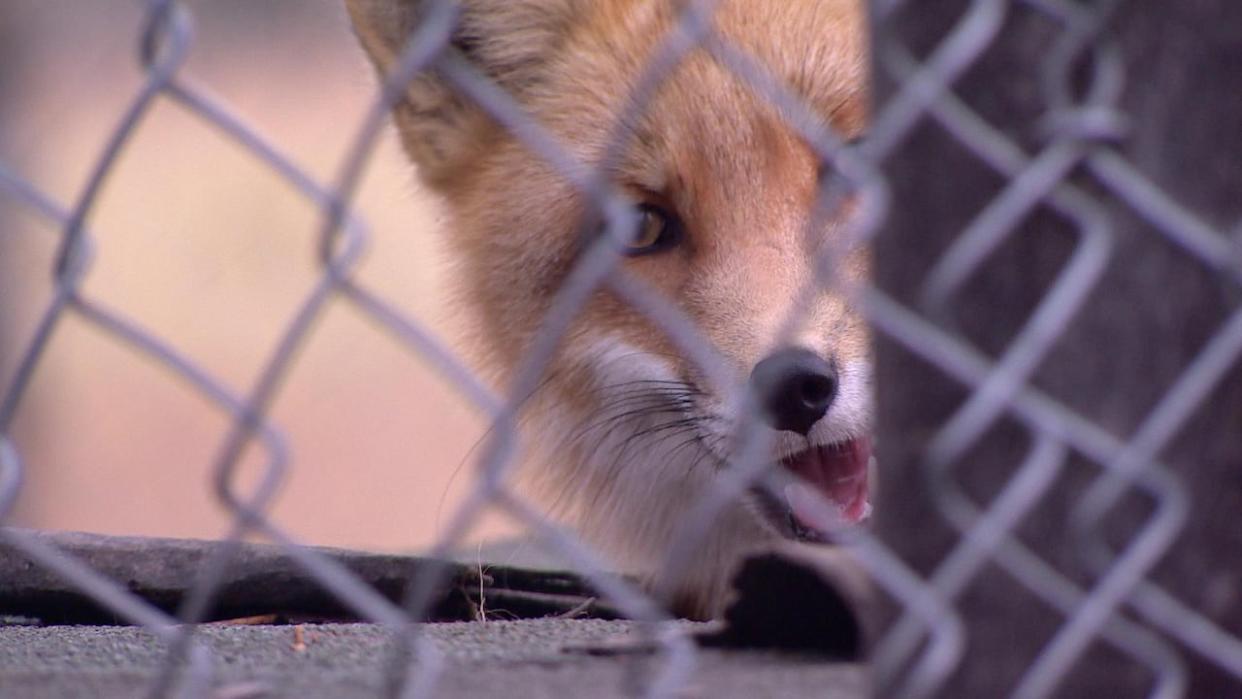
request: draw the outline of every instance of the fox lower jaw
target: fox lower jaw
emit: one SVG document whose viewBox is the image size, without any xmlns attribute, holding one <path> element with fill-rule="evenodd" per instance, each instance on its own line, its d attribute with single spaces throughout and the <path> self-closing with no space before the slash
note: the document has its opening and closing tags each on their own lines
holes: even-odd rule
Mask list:
<svg viewBox="0 0 1242 699">
<path fill-rule="evenodd" d="M 698 620 L 719 617 L 724 610 L 731 572 L 744 556 L 778 539 L 778 535 L 742 503 L 732 503 L 716 515 L 693 546 L 686 547 L 687 555 L 671 561 L 673 543 L 683 534 L 694 507 L 712 488 L 714 465 L 707 465 L 711 455 L 700 446 L 679 447 L 676 439 L 653 437 L 651 443 L 637 445 L 634 436 L 653 427 L 636 427 L 636 431 L 623 434 L 604 435 L 597 433 L 579 448 L 564 450 L 559 455 L 539 454 L 537 488 L 580 538 L 606 556 L 605 564 L 640 580 L 647 592 L 666 595 L 660 601 L 676 614 Z"/>
</svg>

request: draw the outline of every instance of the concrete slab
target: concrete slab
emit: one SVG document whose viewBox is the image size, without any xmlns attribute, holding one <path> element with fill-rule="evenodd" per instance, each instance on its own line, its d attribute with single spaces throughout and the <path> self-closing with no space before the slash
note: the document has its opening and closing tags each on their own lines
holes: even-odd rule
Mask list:
<svg viewBox="0 0 1242 699">
<path fill-rule="evenodd" d="M 440 623 L 425 625 L 427 636 L 444 655 L 436 694 L 457 697 L 628 697 L 635 678 L 657 666 L 661 659 L 644 653 L 600 653 L 600 649 L 624 648 L 639 640 L 632 621 L 544 619 L 540 620 Z M 214 654 L 217 681 L 213 694 L 220 699 L 255 699 L 266 697 L 343 698 L 381 696 L 391 646 L 388 630 L 369 624 L 291 626 L 204 626 L 197 636 Z M 149 686 L 164 661 L 163 646 L 143 630 L 130 627 L 61 627 L 0 627 L 0 696 L 37 699 L 134 697 Z M 867 695 L 865 672 L 860 665 L 758 651 L 701 650 L 683 697 L 790 697 L 826 699 L 859 699 Z"/>
</svg>

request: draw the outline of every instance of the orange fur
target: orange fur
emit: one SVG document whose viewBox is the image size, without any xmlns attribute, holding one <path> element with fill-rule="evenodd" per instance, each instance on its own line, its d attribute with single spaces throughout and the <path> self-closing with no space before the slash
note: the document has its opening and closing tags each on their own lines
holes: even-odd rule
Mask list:
<svg viewBox="0 0 1242 699">
<path fill-rule="evenodd" d="M 672 251 L 622 261 L 628 271 L 676 302 L 742 379 L 770 350 L 799 290 L 811 280 L 814 252 L 842 236 L 844 214 L 810 232 L 820 164 L 810 148 L 771 103 L 701 50 L 678 63 L 628 130 L 624 155 L 608 176 L 619 190 L 670 209 L 684 222 L 686 241 Z M 622 437 L 639 434 L 645 423 L 620 424 L 622 435 L 590 433 L 591 420 L 608 414 L 611 384 L 653 379 L 687 381 L 700 391 L 691 410 L 717 420 L 698 437 L 717 438 L 733 427 L 725 387 L 711 386 L 642 315 L 602 290 L 580 314 L 560 349 L 549 379 L 529 403 L 529 422 L 539 444 L 530 467 L 549 498 L 565 504 L 585 536 L 635 572 L 655 575 L 675 522 L 709 486 L 726 448 L 702 444 L 678 453 L 657 439 L 636 448 Z M 426 181 L 447 203 L 447 233 L 465 304 L 473 313 L 482 360 L 504 385 L 530 345 L 552 298 L 577 258 L 587 206 L 561 172 L 431 73 L 412 82 L 394 116 L 405 146 Z M 612 134 L 652 56 L 675 28 L 681 4 L 670 0 L 465 0 L 455 43 L 583 164 L 600 163 Z M 721 36 L 758 61 L 839 133 L 852 138 L 864 128 L 866 113 L 863 14 L 858 0 L 723 0 L 713 20 Z M 837 293 L 816 295 L 796 331 L 794 341 L 842 365 L 842 397 L 809 438 L 820 443 L 855 436 L 870 429 L 868 338 L 864 323 Z M 726 512 L 681 581 L 683 610 L 702 617 L 720 612 L 723 571 L 743 551 L 773 537 L 744 507 Z M 382 74 L 390 69 L 405 37 L 417 24 L 421 3 L 416 0 L 347 0 L 359 38 Z M 841 265 L 841 277 L 856 281 L 868 274 L 865 252 L 854 252 Z M 777 449 L 796 449 L 787 436 Z"/>
</svg>

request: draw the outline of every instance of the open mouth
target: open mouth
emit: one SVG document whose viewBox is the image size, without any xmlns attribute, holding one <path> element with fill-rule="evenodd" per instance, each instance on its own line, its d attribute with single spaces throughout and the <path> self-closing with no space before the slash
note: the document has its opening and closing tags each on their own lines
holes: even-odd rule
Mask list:
<svg viewBox="0 0 1242 699">
<path fill-rule="evenodd" d="M 861 523 L 870 516 L 868 472 L 872 456 L 871 438 L 860 437 L 838 443 L 816 446 L 781 459 L 779 464 L 797 479 L 785 485 L 783 502 L 766 490 L 757 490 L 761 508 L 779 531 L 790 538 L 806 541 L 826 541 L 832 531 Z"/>
</svg>

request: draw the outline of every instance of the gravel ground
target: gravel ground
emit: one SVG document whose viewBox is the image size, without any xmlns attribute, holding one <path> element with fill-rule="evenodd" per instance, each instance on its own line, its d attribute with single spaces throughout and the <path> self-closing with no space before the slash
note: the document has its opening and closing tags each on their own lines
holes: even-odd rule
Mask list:
<svg viewBox="0 0 1242 699">
<path fill-rule="evenodd" d="M 657 660 L 640 652 L 623 652 L 638 643 L 632 623 L 592 620 L 525 620 L 428 624 L 423 628 L 445 657 L 437 687 L 442 696 L 547 697 L 625 697 L 636 675 Z M 388 638 L 385 629 L 370 624 L 333 625 L 279 626 L 208 625 L 197 636 L 209 647 L 215 660 L 215 696 L 219 699 L 258 699 L 262 697 L 351 698 L 381 695 Z M 139 628 L 89 626 L 29 627 L 0 627 L 0 698 L 140 697 L 163 662 L 163 645 Z M 857 665 L 751 651 L 703 650 L 682 697 L 788 697 L 826 699 L 859 699 L 866 695 L 864 671 Z"/>
</svg>

